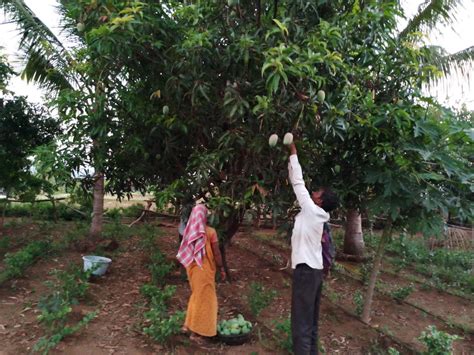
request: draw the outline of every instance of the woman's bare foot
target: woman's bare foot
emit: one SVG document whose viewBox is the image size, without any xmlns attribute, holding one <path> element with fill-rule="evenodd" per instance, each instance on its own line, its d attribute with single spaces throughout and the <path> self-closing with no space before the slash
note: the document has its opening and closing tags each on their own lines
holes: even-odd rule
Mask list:
<svg viewBox="0 0 474 355">
<path fill-rule="evenodd" d="M 200 345 L 204 345 L 208 343 L 209 343 L 210 340 L 206 337 L 201 336 L 195 333 L 192 333 L 189 338 L 192 341 Z"/>
<path fill-rule="evenodd" d="M 186 334 L 188 334 L 190 331 L 188 327 L 187 326 L 183 326 L 181 329 L 181 333 Z"/>
<path fill-rule="evenodd" d="M 189 338 L 190 340 L 199 344 L 202 344 L 203 342 L 203 341 L 202 337 L 194 333 L 192 334 L 191 334 Z"/>
</svg>

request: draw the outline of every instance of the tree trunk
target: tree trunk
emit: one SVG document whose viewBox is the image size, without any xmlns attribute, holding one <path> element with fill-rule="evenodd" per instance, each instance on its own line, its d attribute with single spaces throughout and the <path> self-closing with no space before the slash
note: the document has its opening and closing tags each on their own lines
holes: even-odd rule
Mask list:
<svg viewBox="0 0 474 355">
<path fill-rule="evenodd" d="M 48 195 L 48 199 L 49 197 L 51 200 L 53 212 L 53 219 L 55 223 L 58 223 L 58 216 L 56 204 L 55 200 L 53 195 Z"/>
<path fill-rule="evenodd" d="M 90 239 L 97 240 L 101 236 L 103 224 L 104 198 L 104 175 L 100 172 L 96 172 L 94 176 L 93 201 L 93 209 L 92 220 L 89 235 Z"/>
<path fill-rule="evenodd" d="M 223 265 L 225 270 L 228 281 L 232 282 L 227 262 L 225 249 L 230 242 L 232 238 L 238 230 L 241 224 L 244 213 L 244 210 L 239 209 L 233 211 L 231 215 L 225 231 L 224 242 L 219 245 L 222 256 L 223 261 Z"/>
<path fill-rule="evenodd" d="M 391 220 L 388 220 L 380 240 L 375 257 L 366 293 L 364 297 L 364 305 L 361 319 L 364 323 L 368 324 L 370 321 L 370 316 L 372 303 L 377 277 L 381 267 L 381 263 L 386 243 L 390 239 L 392 231 L 392 225 Z"/>
<path fill-rule="evenodd" d="M 2 214 L 0 226 L 0 229 L 3 229 L 4 225 L 5 218 L 7 206 L 8 201 L 8 197 L 6 197 L 5 202 L 3 204 Z"/>
<path fill-rule="evenodd" d="M 221 254 L 223 264 L 227 279 L 228 282 L 231 282 L 231 279 L 228 266 L 227 263 L 226 252 L 226 248 L 224 244 L 225 243 L 221 243 L 220 242 L 219 247 Z"/>
<path fill-rule="evenodd" d="M 344 241 L 344 248 L 343 250 L 345 254 L 354 255 L 361 257 L 364 255 L 365 250 L 365 246 L 363 238 L 362 227 L 362 221 L 360 213 L 355 209 L 348 209 L 346 216 L 346 221 Z"/>
</svg>

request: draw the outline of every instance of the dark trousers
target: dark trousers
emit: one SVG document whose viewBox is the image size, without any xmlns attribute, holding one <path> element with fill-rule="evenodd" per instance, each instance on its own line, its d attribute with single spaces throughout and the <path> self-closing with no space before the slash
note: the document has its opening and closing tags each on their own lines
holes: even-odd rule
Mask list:
<svg viewBox="0 0 474 355">
<path fill-rule="evenodd" d="M 298 264 L 293 271 L 292 300 L 291 309 L 291 320 L 293 347 L 294 355 L 311 355 L 318 354 L 318 348 L 317 344 L 318 338 L 318 325 L 320 304 L 322 288 L 323 274 L 323 270 L 313 269 L 306 264 Z"/>
</svg>

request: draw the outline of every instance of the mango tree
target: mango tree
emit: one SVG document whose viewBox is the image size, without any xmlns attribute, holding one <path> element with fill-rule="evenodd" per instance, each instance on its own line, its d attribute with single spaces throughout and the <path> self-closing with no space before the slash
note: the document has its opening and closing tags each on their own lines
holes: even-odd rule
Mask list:
<svg viewBox="0 0 474 355">
<path fill-rule="evenodd" d="M 176 6 L 173 16 L 180 25 L 175 35 L 180 40 L 166 52 L 166 65 L 161 75 L 163 79 L 160 103 L 169 108 L 169 114 L 173 119 L 186 125 L 191 133 L 188 137 L 192 153 L 187 161 L 185 175 L 172 187 L 185 187 L 195 197 L 204 196 L 214 213 L 212 221 L 217 226 L 224 245 L 233 237 L 243 219 L 245 212 L 256 206 L 263 206 L 263 213 L 271 212 L 273 217 L 286 216 L 295 199 L 287 183 L 287 153 L 280 143 L 275 149 L 268 146 L 268 137 L 275 132 L 282 138 L 285 133 L 294 129 L 315 129 L 315 115 L 326 107 L 324 102 L 318 100 L 317 93 L 337 77 L 333 75 L 341 69 L 344 61 L 335 49 L 342 36 L 340 29 L 323 20 L 322 15 L 336 12 L 329 6 L 306 6 L 307 2 L 228 2 L 199 2 L 194 4 Z M 173 196 L 167 188 L 164 193 Z"/>
<path fill-rule="evenodd" d="M 58 132 L 58 122 L 52 118 L 47 110 L 43 107 L 31 104 L 23 97 L 15 95 L 5 89 L 9 79 L 14 73 L 4 58 L 0 56 L 0 87 L 2 91 L 0 95 L 0 185 L 6 196 L 3 202 L 1 226 L 3 226 L 4 216 L 9 197 L 16 197 L 26 201 L 33 201 L 36 195 L 44 185 L 45 181 L 35 176 L 32 170 L 32 158 L 35 149 L 52 141 Z"/>
<path fill-rule="evenodd" d="M 215 221 L 225 230 L 226 240 L 234 234 L 246 209 L 255 204 L 265 204 L 275 215 L 284 214 L 291 203 L 290 190 L 282 188 L 286 183 L 286 155 L 277 149 L 271 151 L 266 143 L 269 134 L 277 131 L 282 135 L 310 116 L 312 121 L 317 108 L 317 93 L 329 76 L 342 62 L 340 56 L 319 39 L 325 37 L 336 43 L 342 35 L 321 18 L 336 13 L 337 5 L 311 6 L 303 12 L 307 4 L 279 3 L 252 4 L 200 3 L 185 6 L 178 2 L 137 4 L 130 2 L 127 10 L 106 12 L 100 1 L 95 8 L 78 6 L 74 18 L 81 19 L 82 29 L 90 50 L 94 49 L 98 58 L 113 58 L 108 68 L 126 77 L 127 85 L 116 89 L 122 103 L 118 112 L 120 119 L 130 117 L 129 132 L 141 132 L 137 142 L 122 138 L 123 158 L 134 157 L 134 149 L 144 156 L 135 162 L 138 175 L 151 182 L 153 176 L 158 190 L 180 176 L 167 190 L 167 196 L 174 196 L 170 191 L 175 186 L 178 195 L 209 196 L 216 211 Z M 285 18 L 286 14 L 301 23 L 294 28 L 290 18 L 281 22 L 273 17 Z M 278 192 L 277 200 L 269 196 L 270 189 Z"/>
<path fill-rule="evenodd" d="M 422 85 L 431 77 L 440 73 L 428 60 L 431 54 L 427 48 L 417 48 L 407 37 L 402 41 L 395 35 L 397 7 L 389 3 L 382 4 L 365 2 L 364 12 L 354 7 L 352 12 L 337 19 L 353 28 L 374 28 L 370 37 L 357 39 L 350 37 L 342 39 L 350 41 L 343 46 L 347 51 L 340 49 L 345 62 L 351 66 L 345 81 L 339 81 L 331 90 L 328 100 L 333 103 L 322 120 L 321 129 L 306 132 L 302 147 L 310 156 L 306 162 L 310 172 L 331 172 L 313 177 L 323 185 L 333 182 L 342 194 L 347 206 L 358 206 L 386 219 L 385 230 L 378 249 L 365 301 L 363 320 L 368 322 L 374 286 L 385 244 L 393 229 L 406 228 L 427 234 L 439 232 L 442 225 L 442 213 L 453 208 L 459 214 L 472 214 L 469 203 L 462 199 L 472 188 L 472 164 L 467 159 L 468 154 L 455 147 L 459 144 L 473 148 L 465 128 L 457 122 L 453 114 L 438 107 L 435 101 L 421 94 Z M 337 127 L 336 135 L 331 131 L 330 126 Z"/>
<path fill-rule="evenodd" d="M 138 34 L 127 46 L 128 52 L 109 45 L 108 50 L 131 79 L 131 88 L 144 97 L 139 107 L 152 117 L 155 130 L 175 129 L 173 139 L 168 136 L 170 150 L 162 155 L 164 162 L 175 154 L 173 142 L 179 142 L 187 153 L 171 170 L 185 172 L 157 196 L 164 203 L 167 198 L 178 200 L 186 195 L 206 198 L 215 212 L 213 220 L 219 227 L 225 244 L 235 233 L 247 209 L 261 205 L 275 215 L 287 216 L 295 198 L 286 182 L 286 154 L 281 147 L 272 150 L 267 145 L 268 135 L 296 129 L 300 131 L 300 152 L 306 176 L 319 184 L 333 183 L 341 192 L 348 207 L 367 207 L 373 199 L 378 198 L 376 184 L 367 177 L 375 159 L 384 162 L 386 158 L 385 150 L 396 148 L 411 131 L 415 122 L 426 117 L 421 114 L 429 105 L 419 93 L 423 79 L 433 74 L 435 68 L 426 64 L 424 51 L 398 39 L 395 29 L 399 8 L 393 3 L 366 2 L 363 6 L 346 2 L 316 5 L 311 2 L 297 2 L 244 2 L 183 4 L 171 2 L 143 6 L 143 12 L 154 11 L 157 20 L 144 16 L 141 25 L 146 35 L 155 29 L 158 40 L 152 43 L 149 37 L 140 43 Z M 102 41 L 114 35 L 124 35 L 138 22 L 132 22 L 113 35 L 102 29 Z M 169 172 L 156 171 L 158 189 L 174 175 Z M 131 91 L 123 90 L 122 95 L 134 95 Z M 325 99 L 317 92 L 325 90 Z M 346 36 L 352 31 L 359 36 Z"/>
<path fill-rule="evenodd" d="M 453 213 L 463 219 L 472 219 L 473 213 L 472 204 L 467 197 L 473 190 L 472 162 L 457 149 L 458 145 L 468 145 L 472 156 L 473 139 L 469 137 L 466 125 L 460 124 L 453 119 L 453 115 L 445 111 L 441 118 L 428 114 L 429 110 L 421 106 L 413 106 L 410 113 L 424 118 L 415 121 L 411 118 L 403 123 L 407 128 L 404 136 L 400 136 L 394 145 L 378 148 L 385 159 L 374 159 L 365 179 L 371 186 L 375 197 L 371 200 L 371 209 L 375 214 L 384 212 L 387 220 L 375 257 L 368 285 L 362 317 L 362 321 L 369 322 L 371 305 L 377 274 L 380 268 L 384 247 L 394 231 L 403 228 L 412 233 L 422 232 L 428 236 L 440 234 L 444 225 L 443 215 Z"/>
</svg>

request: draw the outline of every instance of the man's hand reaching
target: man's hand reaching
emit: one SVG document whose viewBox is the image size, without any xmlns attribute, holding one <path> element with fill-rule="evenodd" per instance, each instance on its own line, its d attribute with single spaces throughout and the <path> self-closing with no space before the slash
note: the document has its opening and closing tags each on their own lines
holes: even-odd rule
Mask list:
<svg viewBox="0 0 474 355">
<path fill-rule="evenodd" d="M 290 155 L 295 155 L 297 154 L 297 150 L 294 142 L 289 145 L 288 146 L 290 151 Z"/>
</svg>

